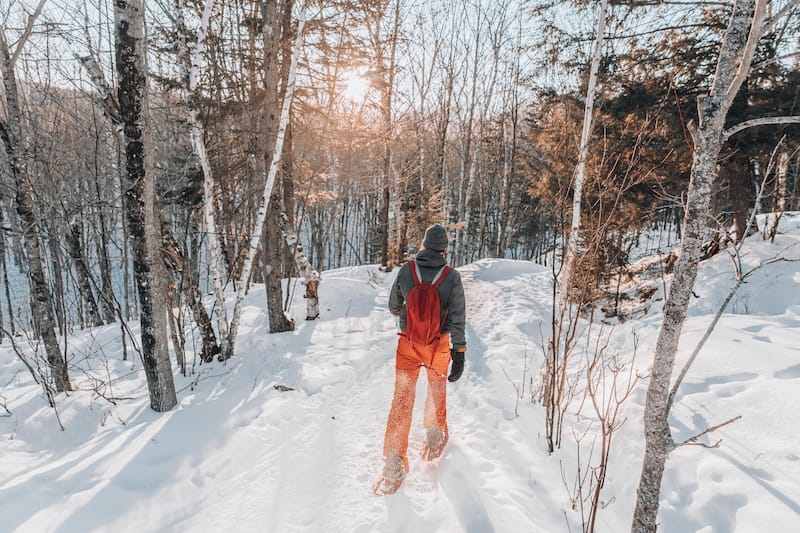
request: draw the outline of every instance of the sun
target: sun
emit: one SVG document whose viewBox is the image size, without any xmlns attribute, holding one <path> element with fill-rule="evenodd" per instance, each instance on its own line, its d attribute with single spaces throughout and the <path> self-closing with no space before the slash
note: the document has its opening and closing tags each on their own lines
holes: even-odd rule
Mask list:
<svg viewBox="0 0 800 533">
<path fill-rule="evenodd" d="M 365 78 L 357 71 L 351 70 L 344 73 L 341 78 L 344 85 L 343 96 L 348 100 L 355 103 L 364 101 L 365 98 L 370 87 L 369 81 Z"/>
</svg>

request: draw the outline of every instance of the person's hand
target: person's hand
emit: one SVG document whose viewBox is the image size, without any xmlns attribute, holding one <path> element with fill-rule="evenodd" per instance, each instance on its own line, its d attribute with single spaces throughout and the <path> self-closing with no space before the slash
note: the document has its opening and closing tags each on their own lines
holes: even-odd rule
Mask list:
<svg viewBox="0 0 800 533">
<path fill-rule="evenodd" d="M 457 351 L 455 348 L 451 350 L 451 354 L 452 364 L 450 374 L 447 381 L 453 382 L 457 381 L 461 376 L 463 372 L 464 368 L 465 355 L 465 351 Z"/>
</svg>

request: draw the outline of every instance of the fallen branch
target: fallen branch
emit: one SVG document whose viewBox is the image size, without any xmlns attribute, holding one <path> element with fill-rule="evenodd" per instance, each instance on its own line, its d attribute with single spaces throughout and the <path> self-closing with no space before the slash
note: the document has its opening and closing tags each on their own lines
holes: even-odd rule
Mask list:
<svg viewBox="0 0 800 533">
<path fill-rule="evenodd" d="M 741 419 L 743 415 L 738 415 L 734 417 L 714 426 L 708 428 L 702 432 L 682 442 L 675 445 L 674 449 L 686 445 L 695 445 L 707 448 L 718 448 L 722 440 L 721 438 L 715 443 L 713 445 L 697 442 L 699 438 L 714 431 Z"/>
<path fill-rule="evenodd" d="M 0 406 L 5 412 L 5 414 L 0 415 L 0 417 L 8 417 L 12 416 L 12 412 L 8 409 L 5 396 L 1 395 L 0 396 Z"/>
</svg>

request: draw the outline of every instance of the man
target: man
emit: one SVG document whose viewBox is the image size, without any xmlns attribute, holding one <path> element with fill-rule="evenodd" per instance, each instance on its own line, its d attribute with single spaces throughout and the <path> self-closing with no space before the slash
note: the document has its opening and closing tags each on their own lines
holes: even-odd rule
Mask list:
<svg viewBox="0 0 800 533">
<path fill-rule="evenodd" d="M 440 456 L 448 439 L 448 429 L 446 421 L 446 379 L 455 383 L 463 373 L 466 348 L 465 337 L 465 298 L 460 274 L 448 266 L 445 259 L 448 238 L 446 229 L 441 224 L 435 224 L 426 230 L 421 250 L 414 259 L 402 265 L 392 286 L 389 298 L 389 311 L 400 318 L 400 330 L 396 356 L 396 383 L 385 435 L 384 450 L 385 465 L 381 476 L 373 488 L 377 494 L 391 494 L 397 490 L 408 472 L 407 448 L 417 381 L 421 366 L 426 368 L 428 386 L 423 424 L 427 434 L 421 453 L 423 459 L 430 461 Z M 431 337 L 423 341 L 417 331 L 432 330 Z M 447 372 L 452 358 L 452 366 L 448 379 Z"/>
</svg>

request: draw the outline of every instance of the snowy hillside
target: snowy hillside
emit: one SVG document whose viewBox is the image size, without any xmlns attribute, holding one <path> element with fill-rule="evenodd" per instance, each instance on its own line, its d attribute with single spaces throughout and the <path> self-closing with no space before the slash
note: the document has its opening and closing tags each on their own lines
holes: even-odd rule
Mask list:
<svg viewBox="0 0 800 533">
<path fill-rule="evenodd" d="M 531 263 L 507 260 L 483 260 L 461 268 L 468 302 L 467 374 L 447 391 L 451 439 L 441 461 L 426 464 L 414 452 L 422 443 L 421 413 L 426 379 L 420 379 L 410 449 L 411 473 L 397 495 L 377 498 L 370 489 L 380 470 L 383 433 L 392 393 L 396 321 L 385 309 L 393 275 L 368 266 L 325 272 L 320 290 L 322 319 L 304 323 L 302 300 L 295 307 L 298 330 L 288 334 L 268 335 L 263 288 L 253 287 L 246 303 L 235 359 L 197 367 L 195 376 L 176 376 L 179 404 L 173 411 L 158 415 L 149 409 L 141 364 L 121 361 L 118 326 L 103 327 L 70 340 L 73 383 L 81 390 L 59 400 L 58 409 L 66 430 L 60 432 L 52 410 L 7 342 L 0 346 L 0 400 L 11 414 L 0 408 L 0 531 L 57 532 L 112 531 L 371 532 L 375 531 L 450 532 L 580 531 L 580 514 L 571 509 L 569 490 L 578 466 L 570 416 L 562 449 L 546 454 L 542 406 L 531 403 L 531 376 L 535 382 L 542 363 L 542 335 L 547 335 L 551 293 L 550 271 Z M 706 443 L 722 442 L 718 449 L 683 446 L 670 457 L 664 479 L 660 519 L 664 532 L 794 531 L 800 514 L 800 453 L 796 444 L 800 415 L 795 399 L 800 377 L 800 262 L 780 262 L 762 268 L 742 289 L 680 389 L 672 422 L 676 440 L 683 440 L 738 414 L 742 419 L 702 439 Z M 628 420 L 616 436 L 599 519 L 599 531 L 629 531 L 642 450 L 641 413 L 646 383 L 641 383 L 623 410 Z M 732 284 L 730 262 L 722 254 L 702 266 L 681 347 L 685 360 Z M 642 318 L 615 326 L 611 347 L 630 360 L 634 337 L 638 338 L 637 367 L 647 368 L 660 321 L 657 304 Z M 775 245 L 751 237 L 744 261 L 755 264 L 781 250 L 787 257 L 799 257 L 800 223 L 797 215 L 784 221 Z"/>
</svg>

